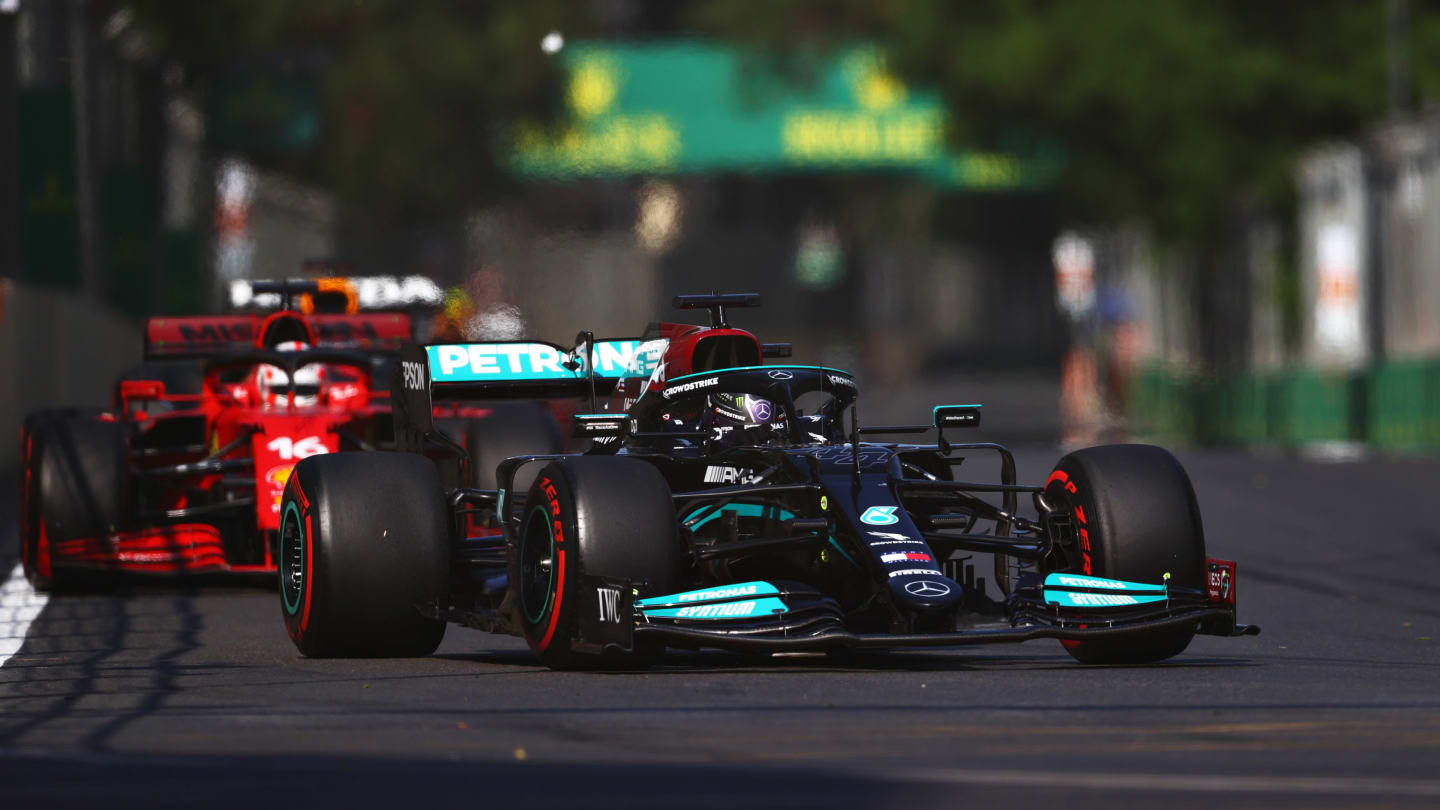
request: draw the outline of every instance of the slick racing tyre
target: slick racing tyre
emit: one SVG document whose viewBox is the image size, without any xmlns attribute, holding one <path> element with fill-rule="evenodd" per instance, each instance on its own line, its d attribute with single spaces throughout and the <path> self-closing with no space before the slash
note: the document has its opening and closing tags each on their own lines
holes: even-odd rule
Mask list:
<svg viewBox="0 0 1440 810">
<path fill-rule="evenodd" d="M 509 403 L 495 406 L 486 417 L 469 420 L 466 425 L 464 442 L 469 455 L 471 487 L 479 489 L 497 489 L 496 468 L 503 460 L 516 456 L 560 453 L 563 449 L 561 434 L 553 417 L 540 406 L 529 403 Z M 537 465 L 527 465 L 518 472 L 513 489 L 517 492 L 528 490 Z"/>
<path fill-rule="evenodd" d="M 1147 583 L 1161 583 L 1166 572 L 1171 575 L 1170 584 L 1203 590 L 1206 555 L 1201 518 L 1191 483 L 1179 461 L 1167 451 L 1154 446 L 1133 444 L 1101 446 L 1079 450 L 1062 458 L 1047 481 L 1043 495 L 1051 506 L 1071 513 L 1076 530 L 1077 558 L 1066 572 Z M 1061 642 L 1075 659 L 1088 664 L 1138 664 L 1166 660 L 1184 651 L 1194 636 L 1194 627 L 1141 633 L 1121 638 Z"/>
<path fill-rule="evenodd" d="M 417 657 L 432 654 L 442 639 L 446 623 L 423 615 L 417 607 L 435 603 L 448 593 L 449 519 L 436 468 L 428 458 L 407 453 L 369 452 L 329 454 L 306 458 L 296 465 L 282 498 L 279 560 L 280 598 L 285 627 L 298 650 L 308 657 Z"/>
<path fill-rule="evenodd" d="M 603 576 L 646 584 L 650 596 L 675 592 L 681 563 L 678 525 L 669 487 L 655 467 L 639 460 L 602 456 L 578 456 L 551 461 L 539 469 L 527 497 L 517 545 L 510 551 L 510 582 L 520 626 L 529 645 L 544 665 L 558 669 L 613 667 L 642 668 L 652 663 L 662 649 L 639 647 L 629 654 L 587 654 L 571 649 L 583 610 L 597 610 L 590 600 L 579 599 L 583 576 Z"/>
<path fill-rule="evenodd" d="M 128 481 L 127 448 L 124 425 L 104 419 L 100 413 L 77 411 L 48 411 L 29 416 L 22 429 L 22 464 L 20 535 L 23 568 L 32 586 L 41 591 L 54 589 L 63 584 L 52 544 L 65 540 L 106 536 L 121 528 L 128 505 Z"/>
</svg>

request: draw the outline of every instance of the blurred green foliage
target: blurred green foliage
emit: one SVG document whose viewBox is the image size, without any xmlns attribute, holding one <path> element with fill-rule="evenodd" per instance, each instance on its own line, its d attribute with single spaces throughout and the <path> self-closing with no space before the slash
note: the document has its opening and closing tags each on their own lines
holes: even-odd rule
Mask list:
<svg viewBox="0 0 1440 810">
<path fill-rule="evenodd" d="M 274 76 L 271 86 L 295 80 L 317 83 L 322 125 L 318 142 L 302 151 L 258 150 L 252 159 L 332 189 L 347 199 L 399 220 L 422 221 L 454 214 L 463 206 L 496 195 L 506 179 L 497 167 L 495 146 L 509 123 L 520 118 L 544 119 L 558 110 L 559 72 L 539 45 L 546 32 L 561 28 L 567 36 L 587 30 L 580 6 L 563 0 L 526 0 L 520 3 L 420 2 L 413 0 L 229 0 L 135 0 L 137 19 L 158 38 L 160 48 L 184 67 L 186 85 L 201 97 L 239 75 Z"/>
<path fill-rule="evenodd" d="M 1018 131 L 1067 143 L 1070 158 L 1061 193 L 1068 219 L 1081 222 L 1148 221 L 1163 238 L 1192 244 L 1209 240 L 1238 206 L 1284 204 L 1292 193 L 1294 160 L 1301 150 L 1327 137 L 1352 136 L 1385 113 L 1387 104 L 1387 3 L 1344 0 L 966 0 L 709 0 L 692 7 L 693 26 L 750 42 L 782 63 L 804 63 L 795 56 L 843 46 L 859 38 L 880 42 L 907 81 L 938 86 L 952 111 L 955 141 L 971 145 L 999 144 Z M 1411 3 L 1407 33 L 1413 73 L 1409 102 L 1430 102 L 1440 97 L 1440 20 L 1434 3 Z"/>
</svg>

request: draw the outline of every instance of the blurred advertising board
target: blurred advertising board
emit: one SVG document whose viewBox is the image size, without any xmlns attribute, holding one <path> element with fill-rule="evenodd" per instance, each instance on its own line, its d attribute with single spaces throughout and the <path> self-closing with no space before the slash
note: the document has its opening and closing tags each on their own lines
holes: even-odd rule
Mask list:
<svg viewBox="0 0 1440 810">
<path fill-rule="evenodd" d="M 632 45 L 580 43 L 558 53 L 567 74 L 565 98 L 569 115 L 557 128 L 525 123 L 516 127 L 511 166 L 525 176 L 552 177 L 712 171 L 843 170 L 901 170 L 921 175 L 945 187 L 987 190 L 1038 189 L 1051 183 L 1061 164 L 1054 149 L 1023 155 L 981 150 L 953 150 L 946 142 L 947 115 L 937 93 L 906 85 L 889 70 L 882 52 L 870 47 L 855 47 L 813 67 L 804 79 L 777 73 L 763 60 L 720 45 L 680 41 Z"/>
<path fill-rule="evenodd" d="M 1299 171 L 1301 199 L 1300 258 L 1306 327 L 1305 358 L 1316 368 L 1360 368 L 1371 359 L 1369 296 L 1370 269 L 1367 246 L 1369 206 L 1364 155 L 1357 146 L 1339 145 L 1314 151 L 1302 160 Z"/>
</svg>

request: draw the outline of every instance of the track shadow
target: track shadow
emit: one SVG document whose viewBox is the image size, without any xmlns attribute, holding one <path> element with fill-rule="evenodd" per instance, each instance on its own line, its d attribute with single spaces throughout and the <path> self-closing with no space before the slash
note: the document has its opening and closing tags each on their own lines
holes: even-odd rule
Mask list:
<svg viewBox="0 0 1440 810">
<path fill-rule="evenodd" d="M 790 655 L 754 655 L 717 651 L 691 651 L 670 649 L 655 666 L 642 671 L 657 676 L 705 673 L 750 673 L 754 672 L 812 674 L 818 671 L 845 672 L 958 672 L 1117 669 L 1225 669 L 1259 666 L 1247 658 L 1182 656 L 1166 661 L 1145 665 L 1107 666 L 1082 665 L 1063 654 L 1041 655 L 1017 651 L 1007 654 L 956 654 L 952 652 L 921 652 L 843 651 L 839 653 L 810 653 Z M 438 654 L 437 658 L 498 666 L 544 669 L 527 649 Z M 639 670 L 612 669 L 605 672 L 625 673 Z"/>
<path fill-rule="evenodd" d="M 864 808 L 1055 805 L 1077 810 L 1135 805 L 1144 800 L 1172 808 L 1208 808 L 1219 804 L 1273 808 L 1318 807 L 1433 807 L 1432 784 L 1362 781 L 1321 797 L 1315 790 L 1278 790 L 1250 779 L 1250 786 L 1197 792 L 1185 788 L 1198 780 L 1175 780 L 1167 774 L 1121 774 L 1114 785 L 1099 783 L 1066 784 L 1066 775 L 1040 766 L 1032 782 L 1013 771 L 959 770 L 934 776 L 898 764 L 878 763 L 865 767 L 707 763 L 619 762 L 448 761 L 342 756 L 0 756 L 0 783 L 5 785 L 7 805 L 50 808 L 133 807 L 256 807 L 281 801 L 307 807 L 386 808 L 472 804 L 479 800 L 487 806 L 541 808 L 733 810 L 738 807 L 782 807 L 792 810 Z"/>
<path fill-rule="evenodd" d="M 297 806 L 402 808 L 453 802 L 457 807 L 481 799 L 487 807 L 581 807 L 589 809 L 651 807 L 718 808 L 783 806 L 798 809 L 832 810 L 837 807 L 890 807 L 899 794 L 913 793 L 876 780 L 816 770 L 712 764 L 681 765 L 506 762 L 446 762 L 330 756 L 259 757 L 239 756 L 49 758 L 51 757 L 0 757 L 0 783 L 5 785 L 7 806 L 52 808 L 205 806 L 210 807 L 253 807 L 271 804 L 278 797 Z"/>
<path fill-rule="evenodd" d="M 183 655 L 199 647 L 204 620 L 194 603 L 198 590 L 188 585 L 159 591 L 147 589 L 152 598 L 133 600 L 134 588 L 119 587 L 83 594 L 65 594 L 53 598 L 31 625 L 21 650 L 0 671 L 0 750 L 60 721 L 81 730 L 66 740 L 88 751 L 105 751 L 116 734 L 135 721 L 159 711 L 178 688 L 177 677 L 197 671 L 180 663 Z"/>
</svg>

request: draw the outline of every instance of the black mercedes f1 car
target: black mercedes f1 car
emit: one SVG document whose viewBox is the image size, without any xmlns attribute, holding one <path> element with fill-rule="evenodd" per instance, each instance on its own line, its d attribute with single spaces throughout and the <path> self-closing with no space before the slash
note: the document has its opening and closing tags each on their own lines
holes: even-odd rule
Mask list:
<svg viewBox="0 0 1440 810">
<path fill-rule="evenodd" d="M 1235 563 L 1207 557 L 1198 505 L 1186 473 L 1170 452 L 1148 445 L 1104 445 L 1067 454 L 1042 485 L 1017 484 L 1013 455 L 999 444 L 954 441 L 956 431 L 979 425 L 980 405 L 939 406 L 924 425 L 861 426 L 853 375 L 835 368 L 765 363 L 790 351 L 726 324 L 725 309 L 758 304 L 758 295 L 677 297 L 678 307 L 710 309 L 710 327 L 662 323 L 639 339 L 600 341 L 582 332 L 573 350 L 532 342 L 405 347 L 391 392 L 398 452 L 315 456 L 299 463 L 283 497 L 279 568 L 282 615 L 298 650 L 312 656 L 426 656 L 440 644 L 446 622 L 523 636 L 544 665 L 559 668 L 647 666 L 668 647 L 770 652 L 964 645 L 1052 638 L 1085 663 L 1146 663 L 1176 656 L 1199 634 L 1233 636 L 1260 632 L 1236 622 Z M 518 456 L 498 464 L 496 490 L 467 489 L 466 453 L 433 427 L 435 403 L 507 395 L 588 397 L 590 412 L 575 417 L 576 434 L 593 440 L 587 453 Z M 976 481 L 961 473 L 983 454 L 999 458 L 999 480 Z M 933 433 L 934 444 L 865 441 L 865 436 Z M 992 555 L 995 583 L 988 587 L 970 562 L 976 553 Z"/>
</svg>

